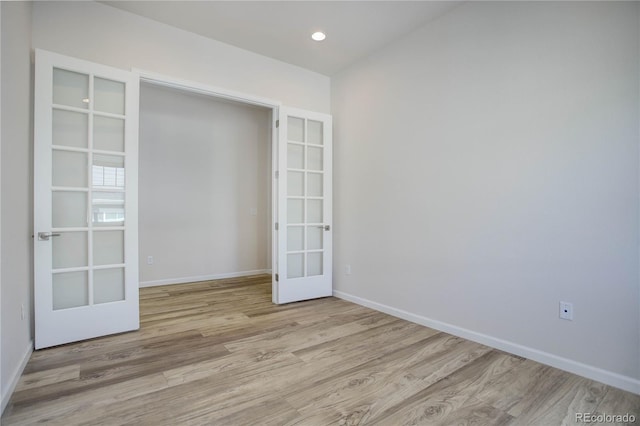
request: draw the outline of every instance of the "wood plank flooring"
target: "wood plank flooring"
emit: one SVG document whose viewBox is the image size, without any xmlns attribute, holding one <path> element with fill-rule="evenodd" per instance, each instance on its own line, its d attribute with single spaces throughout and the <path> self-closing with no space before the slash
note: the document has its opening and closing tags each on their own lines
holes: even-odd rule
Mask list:
<svg viewBox="0 0 640 426">
<path fill-rule="evenodd" d="M 125 424 L 148 425 L 445 425 L 460 424 L 489 425 L 543 425 L 578 424 L 575 413 L 633 414 L 640 425 L 640 396 L 635 395 L 335 298 L 329 298 L 278 306 L 271 304 L 270 276 L 259 276 L 141 289 L 141 330 L 34 352 L 2 418 L 2 425 L 116 425 Z"/>
</svg>

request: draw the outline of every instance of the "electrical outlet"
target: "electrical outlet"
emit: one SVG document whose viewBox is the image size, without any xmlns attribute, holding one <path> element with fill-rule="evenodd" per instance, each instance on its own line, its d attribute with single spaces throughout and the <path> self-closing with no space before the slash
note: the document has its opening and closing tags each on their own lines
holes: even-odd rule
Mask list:
<svg viewBox="0 0 640 426">
<path fill-rule="evenodd" d="M 147 263 L 148 265 L 152 265 L 154 264 L 154 260 L 153 256 L 148 256 L 147 259 Z"/>
<path fill-rule="evenodd" d="M 351 275 L 352 271 L 351 269 L 351 265 L 349 264 L 345 266 L 345 274 L 347 275 Z"/>
<path fill-rule="evenodd" d="M 573 320 L 573 305 L 572 303 L 560 301 L 559 304 L 559 317 L 562 319 L 569 320 Z"/>
</svg>

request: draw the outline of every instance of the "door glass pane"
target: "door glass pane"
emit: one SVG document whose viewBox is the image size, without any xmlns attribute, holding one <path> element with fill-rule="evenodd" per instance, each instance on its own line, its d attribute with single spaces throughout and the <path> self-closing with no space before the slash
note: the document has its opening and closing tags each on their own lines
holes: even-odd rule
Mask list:
<svg viewBox="0 0 640 426">
<path fill-rule="evenodd" d="M 307 147 L 307 170 L 314 170 L 323 171 L 323 148 L 313 147 Z"/>
<path fill-rule="evenodd" d="M 110 192 L 94 191 L 92 199 L 92 221 L 95 226 L 120 226 L 124 225 L 124 192 Z"/>
<path fill-rule="evenodd" d="M 97 111 L 119 114 L 124 114 L 125 110 L 125 84 L 121 82 L 95 77 L 94 82 L 94 109 Z"/>
<path fill-rule="evenodd" d="M 117 301 L 121 301 L 125 299 L 124 282 L 124 268 L 115 268 L 113 269 L 104 269 L 94 270 L 93 274 L 94 303 L 98 304 Z"/>
<path fill-rule="evenodd" d="M 124 119 L 105 117 L 94 115 L 94 126 L 93 130 L 94 134 L 94 149 L 99 150 L 122 152 L 124 151 Z"/>
<path fill-rule="evenodd" d="M 289 226 L 287 229 L 287 251 L 297 251 L 304 250 L 304 228 L 301 226 Z"/>
<path fill-rule="evenodd" d="M 287 219 L 288 223 L 304 223 L 304 201 L 300 199 L 289 199 L 287 202 Z"/>
<path fill-rule="evenodd" d="M 70 147 L 84 148 L 88 148 L 88 114 L 79 112 L 66 111 L 54 109 L 52 117 L 53 124 L 52 141 L 52 145 L 72 146 Z"/>
<path fill-rule="evenodd" d="M 307 276 L 314 276 L 323 274 L 323 261 L 322 252 L 314 252 L 312 253 L 307 253 Z"/>
<path fill-rule="evenodd" d="M 88 265 L 88 249 L 87 232 L 61 232 L 59 236 L 51 237 L 52 245 L 52 264 L 54 269 L 76 267 L 83 267 Z"/>
<path fill-rule="evenodd" d="M 294 172 L 288 171 L 287 187 L 288 185 L 287 194 L 289 196 L 304 196 L 304 172 Z"/>
<path fill-rule="evenodd" d="M 315 173 L 309 172 L 307 175 L 307 195 L 310 196 L 319 197 L 323 196 L 323 174 L 319 173 Z"/>
<path fill-rule="evenodd" d="M 322 200 L 307 200 L 307 223 L 322 223 L 323 221 Z"/>
<path fill-rule="evenodd" d="M 87 192 L 81 192 L 53 191 L 52 196 L 52 225 L 54 228 L 69 227 L 85 227 L 88 225 L 87 214 Z"/>
<path fill-rule="evenodd" d="M 304 119 L 299 118 L 295 117 L 289 117 L 287 121 L 288 121 L 288 140 L 296 142 L 304 142 Z"/>
<path fill-rule="evenodd" d="M 115 156 L 96 154 L 93 156 L 92 175 L 92 184 L 94 188 L 124 188 L 125 184 L 125 180 L 124 157 L 120 156 Z"/>
<path fill-rule="evenodd" d="M 307 124 L 308 128 L 308 134 L 307 143 L 321 145 L 323 144 L 323 131 L 322 122 L 312 120 L 308 120 Z"/>
<path fill-rule="evenodd" d="M 296 278 L 304 276 L 304 254 L 300 253 L 296 254 L 287 254 L 287 278 Z"/>
<path fill-rule="evenodd" d="M 323 228 L 318 225 L 307 226 L 307 249 L 310 250 L 323 249 L 323 232 L 324 232 Z"/>
<path fill-rule="evenodd" d="M 93 234 L 93 265 L 103 265 L 124 264 L 124 231 L 95 231 Z"/>
<path fill-rule="evenodd" d="M 287 164 L 288 168 L 293 169 L 304 169 L 304 146 L 295 144 L 288 144 L 288 157 Z"/>
<path fill-rule="evenodd" d="M 77 187 L 86 188 L 88 181 L 87 177 L 88 173 L 88 168 L 87 153 L 53 150 L 52 157 L 52 185 L 64 187 Z"/>
<path fill-rule="evenodd" d="M 88 305 L 88 284 L 86 271 L 73 272 L 53 274 L 52 281 L 53 309 L 56 310 Z"/>
<path fill-rule="evenodd" d="M 88 94 L 89 90 L 89 78 L 87 75 L 55 68 L 53 69 L 53 103 L 80 108 L 88 108 L 89 98 Z"/>
</svg>

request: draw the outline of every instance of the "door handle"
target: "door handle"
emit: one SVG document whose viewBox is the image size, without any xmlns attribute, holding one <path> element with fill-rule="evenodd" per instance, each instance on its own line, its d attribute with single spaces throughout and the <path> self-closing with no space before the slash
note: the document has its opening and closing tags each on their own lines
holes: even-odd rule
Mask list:
<svg viewBox="0 0 640 426">
<path fill-rule="evenodd" d="M 47 241 L 51 238 L 49 237 L 57 237 L 61 235 L 60 233 L 53 233 L 39 232 L 38 235 L 38 240 L 43 241 Z"/>
<path fill-rule="evenodd" d="M 330 231 L 330 225 L 320 225 L 316 227 L 319 227 L 317 228 L 324 229 L 326 231 Z"/>
</svg>

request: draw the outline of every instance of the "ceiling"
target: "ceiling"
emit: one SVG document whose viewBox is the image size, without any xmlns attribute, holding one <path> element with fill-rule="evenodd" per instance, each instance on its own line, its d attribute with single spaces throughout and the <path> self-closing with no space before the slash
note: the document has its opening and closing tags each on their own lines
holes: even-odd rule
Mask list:
<svg viewBox="0 0 640 426">
<path fill-rule="evenodd" d="M 264 1 L 103 1 L 102 3 L 213 39 L 327 75 L 332 75 L 351 63 L 368 55 L 426 23 L 442 15 L 458 5 L 458 1 Z M 310 34 L 319 30 L 327 34 L 326 40 L 319 42 L 311 41 Z"/>
</svg>

